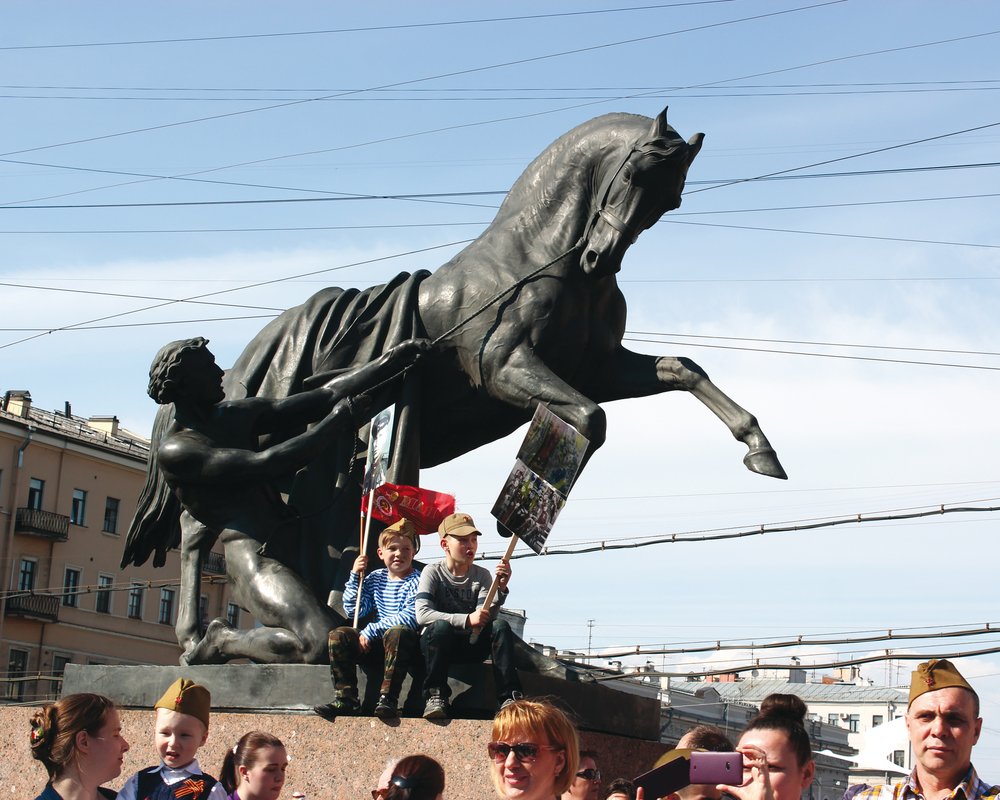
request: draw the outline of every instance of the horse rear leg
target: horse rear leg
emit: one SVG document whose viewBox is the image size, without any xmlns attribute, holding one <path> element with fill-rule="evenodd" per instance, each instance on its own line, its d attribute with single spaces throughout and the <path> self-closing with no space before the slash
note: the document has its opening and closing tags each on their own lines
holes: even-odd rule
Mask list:
<svg viewBox="0 0 1000 800">
<path fill-rule="evenodd" d="M 714 384 L 702 368 L 689 359 L 674 357 L 659 357 L 656 361 L 657 379 L 671 389 L 682 389 L 688 391 L 714 413 L 729 429 L 737 440 L 747 445 L 749 451 L 742 460 L 748 469 L 760 474 L 781 479 L 787 479 L 787 475 L 780 463 L 775 452 L 760 427 L 755 417 L 736 403 Z"/>
</svg>

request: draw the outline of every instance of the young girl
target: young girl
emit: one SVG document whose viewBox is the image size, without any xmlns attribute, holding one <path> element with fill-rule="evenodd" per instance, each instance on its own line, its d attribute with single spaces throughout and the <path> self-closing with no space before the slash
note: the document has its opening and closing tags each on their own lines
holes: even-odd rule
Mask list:
<svg viewBox="0 0 1000 800">
<path fill-rule="evenodd" d="M 279 739 L 268 733 L 253 731 L 244 735 L 233 749 L 227 753 L 220 771 L 220 780 L 229 796 L 229 800 L 276 800 L 284 784 L 288 760 L 287 750 Z"/>
<path fill-rule="evenodd" d="M 31 721 L 30 745 L 33 758 L 42 762 L 49 774 L 49 783 L 36 800 L 102 800 L 115 797 L 116 793 L 100 786 L 121 774 L 124 755 L 129 749 L 129 744 L 121 735 L 121 725 L 118 712 L 110 699 L 101 695 L 83 693 L 69 695 L 34 712 Z"/>
</svg>

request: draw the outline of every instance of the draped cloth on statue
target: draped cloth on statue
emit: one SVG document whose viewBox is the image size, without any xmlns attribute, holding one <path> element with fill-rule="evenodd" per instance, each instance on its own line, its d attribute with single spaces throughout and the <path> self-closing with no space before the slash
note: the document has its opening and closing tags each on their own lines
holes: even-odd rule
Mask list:
<svg viewBox="0 0 1000 800">
<path fill-rule="evenodd" d="M 411 274 L 402 272 L 386 284 L 363 289 L 325 288 L 298 306 L 288 309 L 261 330 L 226 373 L 224 384 L 227 399 L 260 396 L 279 398 L 321 385 L 328 379 L 378 358 L 386 350 L 408 339 L 424 336 L 418 313 L 419 284 L 431 273 L 422 270 Z M 298 570 L 325 600 L 325 591 L 342 583 L 352 564 L 337 566 L 343 547 L 357 543 L 360 502 L 360 472 L 365 464 L 358 462 L 359 445 L 356 436 L 348 435 L 306 468 L 279 481 L 281 490 L 289 492 L 289 504 L 302 515 L 303 539 L 297 553 L 275 551 L 275 555 Z M 400 483 L 416 482 L 419 459 L 416 400 L 419 393 L 415 374 L 392 382 L 374 398 L 373 413 L 392 402 L 397 402 L 396 427 L 388 480 Z M 301 432 L 302 428 L 260 441 L 263 447 Z"/>
</svg>

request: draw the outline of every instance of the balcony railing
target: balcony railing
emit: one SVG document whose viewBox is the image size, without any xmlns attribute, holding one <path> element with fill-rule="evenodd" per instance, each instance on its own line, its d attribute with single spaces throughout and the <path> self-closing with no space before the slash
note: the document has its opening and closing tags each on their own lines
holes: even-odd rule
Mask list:
<svg viewBox="0 0 1000 800">
<path fill-rule="evenodd" d="M 209 552 L 205 557 L 203 561 L 203 571 L 210 574 L 222 575 L 226 575 L 226 561 L 223 555 L 215 552 Z"/>
<path fill-rule="evenodd" d="M 15 527 L 15 532 L 63 541 L 68 539 L 69 517 L 55 513 L 27 507 L 17 508 Z"/>
<path fill-rule="evenodd" d="M 27 595 L 17 595 L 9 597 L 6 602 L 5 615 L 43 620 L 49 622 L 57 621 L 61 597 L 53 595 L 41 595 L 29 594 Z"/>
</svg>

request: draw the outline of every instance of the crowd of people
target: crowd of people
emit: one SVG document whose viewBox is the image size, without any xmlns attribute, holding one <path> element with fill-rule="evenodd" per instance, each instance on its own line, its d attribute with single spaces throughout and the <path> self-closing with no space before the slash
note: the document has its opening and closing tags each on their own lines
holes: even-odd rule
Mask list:
<svg viewBox="0 0 1000 800">
<path fill-rule="evenodd" d="M 97 694 L 71 694 L 36 711 L 31 718 L 30 746 L 33 757 L 43 763 L 50 779 L 36 800 L 244 800 L 279 800 L 290 758 L 282 741 L 261 730 L 248 732 L 227 752 L 217 779 L 202 770 L 195 755 L 208 738 L 210 707 L 209 691 L 188 679 L 177 679 L 155 704 L 154 740 L 161 762 L 132 774 L 118 793 L 102 786 L 120 775 L 130 745 L 123 736 L 119 714 L 112 700 Z M 978 694 L 947 659 L 922 663 L 913 674 L 905 720 L 915 764 L 907 780 L 898 784 L 851 786 L 843 800 L 997 800 L 1000 789 L 979 779 L 970 757 L 982 729 Z M 799 800 L 813 781 L 816 766 L 805 722 L 807 707 L 797 695 L 777 694 L 767 697 L 734 746 L 722 731 L 705 725 L 693 728 L 658 763 L 669 764 L 681 753 L 708 751 L 742 754 L 743 771 L 732 784 L 685 784 L 684 780 L 661 798 L 647 797 L 644 776 L 609 780 L 603 800 L 724 800 Z M 598 752 L 581 749 L 577 730 L 570 716 L 555 703 L 540 699 L 517 698 L 500 709 L 493 720 L 487 753 L 493 787 L 501 800 L 602 800 Z M 447 778 L 441 764 L 427 755 L 415 754 L 387 763 L 371 792 L 373 800 L 444 800 Z"/>
</svg>

